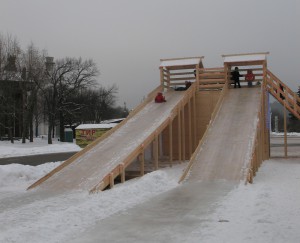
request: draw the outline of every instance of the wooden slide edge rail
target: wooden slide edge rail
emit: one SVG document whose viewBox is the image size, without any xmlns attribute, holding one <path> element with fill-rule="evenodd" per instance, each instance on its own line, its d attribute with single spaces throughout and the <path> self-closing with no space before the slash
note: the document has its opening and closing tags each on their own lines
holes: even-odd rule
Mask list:
<svg viewBox="0 0 300 243">
<path fill-rule="evenodd" d="M 299 103 L 300 105 L 300 99 L 295 92 L 294 92 L 284 83 L 269 70 L 267 70 L 267 89 L 269 93 L 290 111 L 293 115 L 299 119 L 300 119 L 300 108 Z"/>
<path fill-rule="evenodd" d="M 185 169 L 183 173 L 178 182 L 179 183 L 183 182 L 194 163 L 195 161 L 196 156 L 199 152 L 202 146 L 202 145 L 206 139 L 208 132 L 212 126 L 215 118 L 219 112 L 225 96 L 226 95 L 228 90 L 228 86 L 227 83 L 225 83 L 221 92 L 221 94 L 216 105 L 212 114 L 211 117 L 209 124 L 208 124 L 206 129 L 194 152 L 191 157 L 189 163 Z"/>
<path fill-rule="evenodd" d="M 193 83 L 189 89 L 185 93 L 180 102 L 171 110 L 170 115 L 160 126 L 141 143 L 135 150 L 130 153 L 122 163 L 118 165 L 91 189 L 88 193 L 95 193 L 103 190 L 108 186 L 113 187 L 114 183 L 114 179 L 121 174 L 121 180 L 122 184 L 125 180 L 124 177 L 125 172 L 125 168 L 131 164 L 133 160 L 143 153 L 144 149 L 152 142 L 156 139 L 156 138 L 166 127 L 170 125 L 175 118 L 188 102 L 194 97 L 195 97 L 197 84 Z"/>
<path fill-rule="evenodd" d="M 263 127 L 265 126 L 263 116 L 264 116 L 263 103 L 264 96 L 265 94 L 263 86 L 261 87 L 260 104 L 260 109 L 258 113 L 258 120 L 256 125 L 256 129 L 255 136 L 253 141 L 251 154 L 251 158 L 248 165 L 247 166 L 245 178 L 245 185 L 248 183 L 253 183 L 253 179 L 255 175 L 263 161 Z"/>
<path fill-rule="evenodd" d="M 132 111 L 130 113 L 124 120 L 114 127 L 105 133 L 100 137 L 80 151 L 72 156 L 60 165 L 51 171 L 31 185 L 26 189 L 28 190 L 34 188 L 42 183 L 59 171 L 73 162 L 82 155 L 88 152 L 89 151 L 98 144 L 108 137 L 118 129 L 127 123 L 128 120 L 144 108 L 149 102 L 153 100 L 157 93 L 158 92 L 162 91 L 163 88 L 160 84 L 159 86 L 149 93 L 146 99 Z"/>
</svg>

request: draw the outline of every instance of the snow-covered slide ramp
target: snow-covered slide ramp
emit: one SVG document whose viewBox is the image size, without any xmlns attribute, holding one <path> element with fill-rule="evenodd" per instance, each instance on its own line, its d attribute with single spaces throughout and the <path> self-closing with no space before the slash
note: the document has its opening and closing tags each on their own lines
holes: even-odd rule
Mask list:
<svg viewBox="0 0 300 243">
<path fill-rule="evenodd" d="M 224 180 L 237 181 L 245 179 L 253 150 L 253 146 L 255 137 L 260 107 L 260 95 L 261 91 L 260 87 L 254 87 L 252 88 L 229 89 L 225 95 L 222 104 L 218 113 L 211 125 L 203 142 L 201 147 L 195 155 L 188 175 L 185 179 L 189 182 L 202 181 Z"/>
<path fill-rule="evenodd" d="M 167 122 L 172 114 L 174 109 L 182 100 L 187 92 L 182 92 L 168 91 L 165 95 L 167 102 L 161 103 L 155 103 L 152 99 L 136 114 L 127 120 L 125 124 L 121 126 L 109 136 L 101 141 L 90 149 L 83 153 L 66 166 L 52 174 L 50 173 L 46 178 L 30 187 L 32 188 L 38 185 L 38 189 L 56 191 L 79 190 L 85 190 L 89 191 L 98 190 L 102 190 L 106 185 L 101 184 L 104 179 L 108 177 L 131 156 L 134 158 L 135 151 L 137 151 L 146 143 L 153 140 L 153 134 Z"/>
</svg>

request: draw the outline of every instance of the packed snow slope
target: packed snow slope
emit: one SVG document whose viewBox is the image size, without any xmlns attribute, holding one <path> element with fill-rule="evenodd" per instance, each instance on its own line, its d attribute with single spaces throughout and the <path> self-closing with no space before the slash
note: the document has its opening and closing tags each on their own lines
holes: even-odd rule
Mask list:
<svg viewBox="0 0 300 243">
<path fill-rule="evenodd" d="M 142 110 L 128 120 L 127 122 L 108 137 L 96 145 L 86 153 L 83 154 L 70 164 L 59 171 L 42 183 L 37 189 L 53 191 L 84 190 L 90 190 L 100 182 L 108 174 L 117 166 L 122 163 L 130 154 L 141 146 L 148 137 L 162 124 L 167 120 L 168 120 L 175 106 L 182 100 L 185 92 L 168 91 L 165 95 L 167 102 L 161 103 L 155 103 L 154 101 L 150 101 Z"/>
<path fill-rule="evenodd" d="M 229 89 L 223 100 L 222 105 L 208 132 L 203 144 L 195 158 L 188 180 L 192 182 L 197 181 L 223 180 L 238 181 L 244 178 L 246 173 L 244 173 L 247 166 L 250 161 L 250 157 L 253 149 L 252 147 L 256 130 L 258 119 L 258 113 L 260 109 L 260 88 L 256 87 L 253 88 Z"/>
</svg>

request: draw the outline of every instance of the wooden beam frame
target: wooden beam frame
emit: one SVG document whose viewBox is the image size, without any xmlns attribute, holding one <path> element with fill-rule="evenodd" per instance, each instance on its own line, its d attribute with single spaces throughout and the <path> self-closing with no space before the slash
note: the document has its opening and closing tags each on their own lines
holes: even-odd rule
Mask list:
<svg viewBox="0 0 300 243">
<path fill-rule="evenodd" d="M 169 157 L 170 167 L 172 167 L 173 161 L 173 121 L 170 117 L 169 130 Z"/>
</svg>

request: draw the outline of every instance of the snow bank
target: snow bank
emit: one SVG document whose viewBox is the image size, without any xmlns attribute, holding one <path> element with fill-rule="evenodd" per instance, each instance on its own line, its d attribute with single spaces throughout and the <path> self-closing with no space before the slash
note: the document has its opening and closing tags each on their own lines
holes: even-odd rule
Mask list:
<svg viewBox="0 0 300 243">
<path fill-rule="evenodd" d="M 14 187 L 19 190 L 24 190 L 32 183 L 40 178 L 59 165 L 62 162 L 51 162 L 53 163 L 48 163 L 36 166 L 22 165 L 18 164 L 14 164 L 4 165 L 0 166 L 0 190 L 12 190 Z"/>
</svg>

